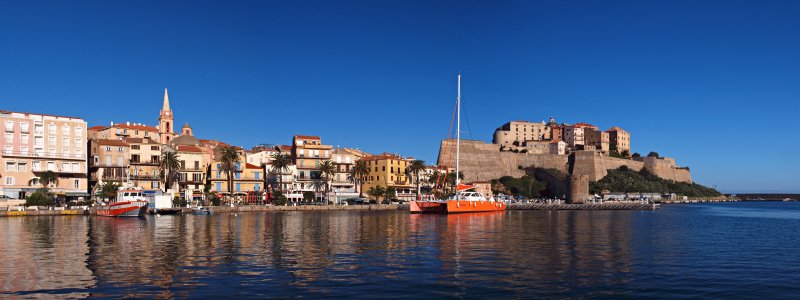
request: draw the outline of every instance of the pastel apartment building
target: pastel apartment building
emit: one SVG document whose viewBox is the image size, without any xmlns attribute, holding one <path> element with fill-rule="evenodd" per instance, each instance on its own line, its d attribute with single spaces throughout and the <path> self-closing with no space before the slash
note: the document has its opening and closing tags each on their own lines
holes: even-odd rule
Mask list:
<svg viewBox="0 0 800 300">
<path fill-rule="evenodd" d="M 297 170 L 296 179 L 292 190 L 303 192 L 304 191 L 315 191 L 320 190 L 315 187 L 315 182 L 322 178 L 318 169 L 321 162 L 332 158 L 332 145 L 322 145 L 320 137 L 316 136 L 309 136 L 297 135 L 293 137 L 292 148 L 292 158 Z"/>
<path fill-rule="evenodd" d="M 411 159 L 404 158 L 396 154 L 387 153 L 383 153 L 378 155 L 367 156 L 361 159 L 367 162 L 369 169 L 369 174 L 364 177 L 364 190 L 365 194 L 371 188 L 380 186 L 385 189 L 390 186 L 396 188 L 397 198 L 401 200 L 405 200 L 409 201 L 414 199 L 415 195 L 414 187 L 410 179 L 406 173 L 406 168 L 409 166 Z"/>
<path fill-rule="evenodd" d="M 125 141 L 116 139 L 92 139 L 88 142 L 91 155 L 89 166 L 89 193 L 95 193 L 104 184 L 108 182 L 114 182 L 121 185 L 129 180 L 129 171 L 130 147 Z"/>
<path fill-rule="evenodd" d="M 59 199 L 74 200 L 88 196 L 86 192 L 88 184 L 87 175 L 87 124 L 83 119 L 74 117 L 16 112 L 0 110 L 0 123 L 2 127 L 3 137 L 0 141 L 0 159 L 3 165 L 0 171 L 0 193 L 13 198 L 24 198 L 41 187 L 38 181 L 39 176 L 46 171 L 53 171 L 57 176 L 58 182 L 50 187 Z"/>
</svg>

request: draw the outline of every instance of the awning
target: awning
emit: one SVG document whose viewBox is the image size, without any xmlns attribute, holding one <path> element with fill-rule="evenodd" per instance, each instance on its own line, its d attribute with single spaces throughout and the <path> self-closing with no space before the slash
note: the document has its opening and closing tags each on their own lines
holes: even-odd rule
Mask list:
<svg viewBox="0 0 800 300">
<path fill-rule="evenodd" d="M 89 196 L 89 194 L 85 192 L 65 192 L 66 196 L 79 197 L 85 197 Z"/>
</svg>

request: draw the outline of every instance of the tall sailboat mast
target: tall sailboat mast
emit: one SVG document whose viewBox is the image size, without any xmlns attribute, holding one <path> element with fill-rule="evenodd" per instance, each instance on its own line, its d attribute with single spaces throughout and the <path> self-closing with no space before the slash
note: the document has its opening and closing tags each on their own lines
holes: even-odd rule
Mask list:
<svg viewBox="0 0 800 300">
<path fill-rule="evenodd" d="M 461 76 L 459 71 L 458 77 L 458 81 L 457 104 L 457 124 L 456 135 L 457 139 L 456 150 L 456 158 L 455 181 L 455 186 L 456 190 L 455 194 L 457 200 L 458 199 L 459 193 L 458 187 L 460 182 L 459 173 L 460 146 L 460 121 L 461 99 Z"/>
</svg>

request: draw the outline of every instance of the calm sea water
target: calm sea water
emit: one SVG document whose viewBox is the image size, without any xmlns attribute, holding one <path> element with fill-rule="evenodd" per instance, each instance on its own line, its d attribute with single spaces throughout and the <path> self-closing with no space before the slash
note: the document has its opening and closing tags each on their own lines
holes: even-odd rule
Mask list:
<svg viewBox="0 0 800 300">
<path fill-rule="evenodd" d="M 508 211 L 503 213 L 452 215 L 412 215 L 402 212 L 301 212 L 224 214 L 212 216 L 165 216 L 134 220 L 87 216 L 0 218 L 0 297 L 36 298 L 43 297 L 157 297 L 228 297 L 251 298 L 275 297 L 400 298 L 574 298 L 597 297 L 632 298 L 800 298 L 800 203 L 771 202 L 681 205 L 664 206 L 657 211 Z"/>
</svg>

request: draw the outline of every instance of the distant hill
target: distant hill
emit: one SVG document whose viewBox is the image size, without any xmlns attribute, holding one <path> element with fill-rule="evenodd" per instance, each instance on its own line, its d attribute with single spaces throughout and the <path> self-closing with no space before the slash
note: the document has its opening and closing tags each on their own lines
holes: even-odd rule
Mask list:
<svg viewBox="0 0 800 300">
<path fill-rule="evenodd" d="M 775 194 L 764 193 L 760 194 L 735 194 L 738 199 L 745 200 L 759 200 L 757 199 L 766 200 L 780 200 L 787 199 L 800 200 L 800 194 Z"/>
</svg>

